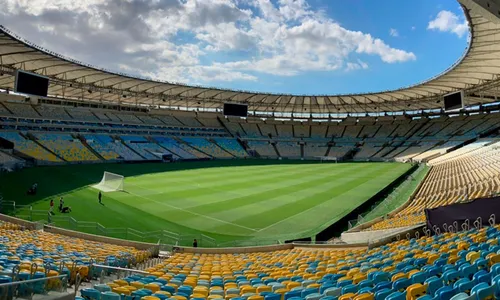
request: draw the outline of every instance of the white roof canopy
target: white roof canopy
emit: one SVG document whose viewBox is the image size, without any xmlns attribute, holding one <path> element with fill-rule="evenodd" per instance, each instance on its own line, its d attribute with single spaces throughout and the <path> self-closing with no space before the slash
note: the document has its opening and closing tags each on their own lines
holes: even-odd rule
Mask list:
<svg viewBox="0 0 500 300">
<path fill-rule="evenodd" d="M 340 113 L 383 112 L 439 108 L 443 107 L 442 96 L 454 91 L 465 90 L 466 98 L 466 105 L 472 105 L 495 102 L 500 93 L 500 25 L 490 21 L 475 10 L 471 10 L 463 5 L 465 14 L 469 22 L 471 33 L 470 45 L 458 62 L 441 74 L 425 82 L 409 87 L 396 90 L 364 94 L 334 95 L 295 95 L 260 93 L 194 86 L 149 80 L 112 72 L 82 63 L 62 56 L 28 42 L 17 36 L 5 28 L 0 26 L 0 75 L 0 88 L 13 90 L 14 86 L 14 73 L 17 68 L 50 77 L 51 81 L 49 92 L 50 96 L 96 102 L 138 104 L 209 108 L 221 108 L 225 102 L 245 103 L 249 105 L 249 110 L 273 112 L 316 113 Z"/>
</svg>

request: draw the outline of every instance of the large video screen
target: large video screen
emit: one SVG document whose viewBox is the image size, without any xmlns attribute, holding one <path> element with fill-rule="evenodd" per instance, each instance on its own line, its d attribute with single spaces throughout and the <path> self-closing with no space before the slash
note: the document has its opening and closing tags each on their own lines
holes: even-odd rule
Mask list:
<svg viewBox="0 0 500 300">
<path fill-rule="evenodd" d="M 460 109 L 464 108 L 463 99 L 463 93 L 462 91 L 450 94 L 444 96 L 444 101 L 445 111 Z"/>
<path fill-rule="evenodd" d="M 223 112 L 225 116 L 230 116 L 247 117 L 248 113 L 248 106 L 246 105 L 237 104 L 225 103 L 224 106 Z"/>
<path fill-rule="evenodd" d="M 15 87 L 14 91 L 19 93 L 38 96 L 43 97 L 47 97 L 49 84 L 49 79 L 46 77 L 31 73 L 20 70 L 17 70 L 16 75 Z"/>
</svg>

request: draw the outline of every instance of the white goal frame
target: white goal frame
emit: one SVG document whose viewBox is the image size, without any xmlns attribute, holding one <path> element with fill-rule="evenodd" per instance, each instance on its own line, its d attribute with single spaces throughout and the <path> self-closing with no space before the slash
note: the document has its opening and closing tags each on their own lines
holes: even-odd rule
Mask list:
<svg viewBox="0 0 500 300">
<path fill-rule="evenodd" d="M 91 186 L 99 190 L 104 192 L 123 191 L 124 189 L 124 176 L 117 174 L 105 171 L 101 180 L 98 184 Z"/>
</svg>

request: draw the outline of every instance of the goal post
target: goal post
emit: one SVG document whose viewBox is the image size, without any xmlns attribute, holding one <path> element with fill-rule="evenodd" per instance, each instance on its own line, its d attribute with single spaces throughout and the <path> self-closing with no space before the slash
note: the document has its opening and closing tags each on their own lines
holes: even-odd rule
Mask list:
<svg viewBox="0 0 500 300">
<path fill-rule="evenodd" d="M 104 192 L 123 191 L 124 187 L 124 176 L 105 171 L 101 180 L 98 184 L 94 185 L 93 187 Z"/>
</svg>

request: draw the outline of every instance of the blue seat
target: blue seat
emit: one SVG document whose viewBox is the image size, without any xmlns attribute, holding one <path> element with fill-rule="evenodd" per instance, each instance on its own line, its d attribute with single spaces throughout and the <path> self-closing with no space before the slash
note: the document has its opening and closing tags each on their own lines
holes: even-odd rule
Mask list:
<svg viewBox="0 0 500 300">
<path fill-rule="evenodd" d="M 423 283 L 427 284 L 427 294 L 433 296 L 437 290 L 443 286 L 443 281 L 439 278 L 434 276 L 429 278 Z"/>
<path fill-rule="evenodd" d="M 353 293 L 357 293 L 357 292 L 359 288 L 359 286 L 358 285 L 350 284 L 351 285 L 344 286 L 342 289 L 342 294 Z"/>
<path fill-rule="evenodd" d="M 393 283 L 390 281 L 382 281 L 384 282 L 380 282 L 375 285 L 375 291 L 381 290 L 386 288 L 391 289 L 392 289 L 392 287 Z"/>
<path fill-rule="evenodd" d="M 290 299 L 294 297 L 300 297 L 301 295 L 301 291 L 299 290 L 291 290 L 293 291 L 289 291 L 284 294 L 284 300 L 286 300 Z"/>
<path fill-rule="evenodd" d="M 375 292 L 374 296 L 375 300 L 383 300 L 387 298 L 387 296 L 388 296 L 394 292 L 392 289 L 388 288 L 385 288 Z"/>
<path fill-rule="evenodd" d="M 412 284 L 411 280 L 407 278 L 400 278 L 393 282 L 393 287 L 392 285 L 393 290 L 402 292 L 407 289 L 406 288 Z"/>
<path fill-rule="evenodd" d="M 453 286 L 457 289 L 458 292 L 461 292 L 470 293 L 470 292 L 472 288 L 475 284 L 467 278 L 462 278 L 455 282 Z"/>
<path fill-rule="evenodd" d="M 453 287 L 449 286 L 443 286 L 436 291 L 435 296 L 440 300 L 449 300 L 458 292 Z"/>
<path fill-rule="evenodd" d="M 425 272 L 419 271 L 421 272 L 417 272 L 411 275 L 410 279 L 413 284 L 416 283 L 424 283 L 425 279 L 427 278 L 427 274 Z"/>
<path fill-rule="evenodd" d="M 281 299 L 281 295 L 279 294 L 272 293 L 268 294 L 264 296 L 264 300 L 279 300 Z"/>
<path fill-rule="evenodd" d="M 307 288 L 303 290 L 302 291 L 300 295 L 302 298 L 306 298 L 306 296 L 311 294 L 318 293 L 318 289 L 316 288 Z"/>
<path fill-rule="evenodd" d="M 406 300 L 406 292 L 401 292 L 397 291 L 390 294 L 386 297 L 386 300 Z"/>
<path fill-rule="evenodd" d="M 485 270 L 479 270 L 479 271 L 475 273 L 473 277 L 473 281 L 477 284 L 483 282 L 487 283 L 491 281 L 491 274 Z"/>
<path fill-rule="evenodd" d="M 82 297 L 89 300 L 100 300 L 101 296 L 101 294 L 98 290 L 90 288 L 85 288 L 80 291 Z"/>
</svg>

